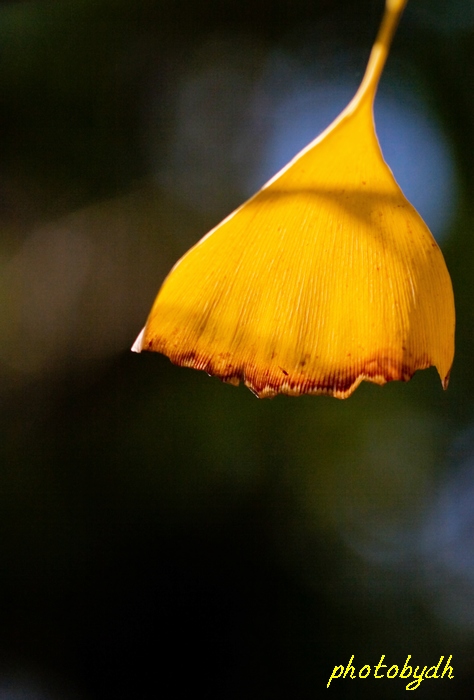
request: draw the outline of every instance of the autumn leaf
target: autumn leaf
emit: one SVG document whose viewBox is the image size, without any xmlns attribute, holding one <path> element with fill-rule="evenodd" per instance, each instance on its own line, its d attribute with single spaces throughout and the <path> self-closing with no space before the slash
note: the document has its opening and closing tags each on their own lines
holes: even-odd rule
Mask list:
<svg viewBox="0 0 474 700">
<path fill-rule="evenodd" d="M 311 143 L 257 193 L 210 232 L 177 263 L 164 282 L 144 328 L 132 349 L 136 351 L 149 350 L 164 353 L 176 364 L 196 368 L 236 385 L 242 380 L 259 398 L 279 394 L 326 394 L 346 399 L 364 379 L 379 384 L 395 380 L 409 381 L 415 371 L 435 365 L 446 389 L 454 353 L 454 302 L 450 278 L 441 251 L 423 220 L 405 197 L 384 160 L 375 131 L 372 105 L 393 34 L 407 0 L 387 0 L 384 18 L 361 85 L 353 100 L 327 130 Z"/>
</svg>

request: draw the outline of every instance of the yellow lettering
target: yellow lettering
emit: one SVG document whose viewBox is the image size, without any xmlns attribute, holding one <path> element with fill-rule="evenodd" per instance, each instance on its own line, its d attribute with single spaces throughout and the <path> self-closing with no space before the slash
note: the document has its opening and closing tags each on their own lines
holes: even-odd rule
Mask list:
<svg viewBox="0 0 474 700">
<path fill-rule="evenodd" d="M 429 668 L 425 675 L 425 679 L 429 679 L 433 678 L 437 679 L 438 677 L 437 672 L 445 656 L 441 656 L 439 661 L 437 665 Z M 432 672 L 431 674 L 429 673 Z"/>
<path fill-rule="evenodd" d="M 422 680 L 424 680 L 423 676 L 427 668 L 427 666 L 424 667 L 422 672 L 420 673 L 422 674 L 417 674 L 418 670 L 420 667 L 418 665 L 413 673 L 414 680 L 411 682 L 406 686 L 406 690 L 414 690 L 418 688 Z"/>
<path fill-rule="evenodd" d="M 346 676 L 349 672 L 350 670 L 350 676 L 353 680 L 355 677 L 355 670 L 353 666 L 351 666 L 351 664 L 354 658 L 354 655 L 352 655 L 350 660 L 345 670 L 344 675 L 343 677 L 346 678 Z"/>
<path fill-rule="evenodd" d="M 452 655 L 450 655 L 441 676 L 442 679 L 447 671 L 448 672 L 448 676 L 450 679 L 454 678 L 454 675 L 452 675 L 453 671 L 453 668 L 449 665 L 452 658 Z"/>
<path fill-rule="evenodd" d="M 328 689 L 332 680 L 335 679 L 339 678 L 344 670 L 344 668 L 341 664 L 340 666 L 335 666 L 328 682 L 327 687 Z M 339 669 L 339 671 L 336 676 L 336 672 L 338 671 Z"/>
<path fill-rule="evenodd" d="M 385 657 L 385 655 L 382 655 L 382 656 L 379 663 L 375 668 L 374 673 L 374 677 L 377 678 L 382 678 L 384 677 L 383 673 L 382 675 L 378 675 L 378 670 L 382 667 L 386 667 L 386 665 L 382 663 Z"/>
<path fill-rule="evenodd" d="M 408 665 L 408 663 L 412 655 L 408 655 L 402 670 L 400 673 L 400 678 L 404 679 L 410 677 L 412 673 L 412 667 Z M 409 671 L 406 674 L 405 671 Z"/>
</svg>

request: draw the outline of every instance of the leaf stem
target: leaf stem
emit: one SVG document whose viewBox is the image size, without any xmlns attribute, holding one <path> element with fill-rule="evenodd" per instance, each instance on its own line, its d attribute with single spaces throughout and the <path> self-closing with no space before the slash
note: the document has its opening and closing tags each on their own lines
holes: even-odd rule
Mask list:
<svg viewBox="0 0 474 700">
<path fill-rule="evenodd" d="M 391 44 L 402 13 L 408 1 L 409 0 L 386 0 L 385 10 L 380 28 L 371 52 L 364 77 L 358 90 L 349 107 L 352 110 L 366 98 L 373 102 L 379 81 L 385 65 Z"/>
</svg>

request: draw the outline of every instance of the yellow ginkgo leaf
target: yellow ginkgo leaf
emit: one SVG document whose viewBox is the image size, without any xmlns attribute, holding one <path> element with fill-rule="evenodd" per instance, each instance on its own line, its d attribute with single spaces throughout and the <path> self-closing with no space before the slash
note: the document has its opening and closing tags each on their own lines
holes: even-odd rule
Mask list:
<svg viewBox="0 0 474 700">
<path fill-rule="evenodd" d="M 385 14 L 362 84 L 353 100 L 334 123 L 260 190 L 207 235 L 177 263 L 164 282 L 144 328 L 132 349 L 163 352 L 176 364 L 200 369 L 236 385 L 241 380 L 261 398 L 281 393 L 296 395 L 305 393 L 326 394 L 346 399 L 364 379 L 379 384 L 394 380 L 408 381 L 416 370 L 435 365 L 446 388 L 454 352 L 454 303 L 450 278 L 441 251 L 420 216 L 403 195 L 381 153 L 373 122 L 373 101 L 390 42 L 406 0 L 387 0 Z"/>
</svg>

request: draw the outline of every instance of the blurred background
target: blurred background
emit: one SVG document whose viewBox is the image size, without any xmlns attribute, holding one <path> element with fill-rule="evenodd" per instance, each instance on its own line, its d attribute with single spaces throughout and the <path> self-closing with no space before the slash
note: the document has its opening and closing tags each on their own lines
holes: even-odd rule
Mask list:
<svg viewBox="0 0 474 700">
<path fill-rule="evenodd" d="M 457 350 L 449 391 L 443 392 L 434 368 L 417 374 L 409 384 L 362 385 L 347 402 L 315 396 L 258 401 L 247 389 L 231 387 L 196 371 L 176 368 L 165 357 L 129 352 L 164 277 L 176 259 L 330 123 L 358 87 L 383 10 L 383 0 L 35 0 L 0 3 L 0 402 L 0 700 L 76 700 L 170 698 L 189 693 L 207 698 L 307 700 L 329 691 L 336 698 L 398 698 L 406 691 L 403 680 L 337 680 L 325 688 L 335 665 L 375 666 L 382 656 L 401 667 L 410 653 L 415 665 L 431 666 L 453 654 L 454 679 L 424 681 L 416 692 L 421 698 L 471 698 L 474 679 L 474 287 L 474 206 L 474 5 L 471 0 L 410 0 L 376 99 L 376 123 L 384 154 L 407 196 L 418 208 L 442 246 L 452 276 L 457 306 Z"/>
</svg>

